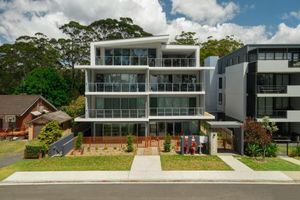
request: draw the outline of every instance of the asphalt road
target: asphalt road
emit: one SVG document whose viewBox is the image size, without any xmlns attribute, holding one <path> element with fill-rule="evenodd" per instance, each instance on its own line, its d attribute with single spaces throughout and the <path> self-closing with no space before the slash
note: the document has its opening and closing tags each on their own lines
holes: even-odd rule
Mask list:
<svg viewBox="0 0 300 200">
<path fill-rule="evenodd" d="M 215 200 L 219 199 L 226 200 L 255 200 L 272 200 L 270 199 L 287 200 L 300 199 L 300 185 L 276 185 L 240 184 L 91 184 L 79 185 L 78 183 L 73 185 L 43 185 L 7 186 L 0 186 L 0 200 L 57 200 L 97 200 L 101 199 L 108 200 L 127 200 L 161 199 L 166 200 L 170 199 L 175 200 L 202 200 L 211 199 Z"/>
</svg>

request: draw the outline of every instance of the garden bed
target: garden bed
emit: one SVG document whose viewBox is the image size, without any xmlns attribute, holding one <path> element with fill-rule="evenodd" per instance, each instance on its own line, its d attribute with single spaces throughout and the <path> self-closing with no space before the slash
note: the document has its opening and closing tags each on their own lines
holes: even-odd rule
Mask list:
<svg viewBox="0 0 300 200">
<path fill-rule="evenodd" d="M 192 155 L 162 155 L 160 156 L 162 168 L 164 170 L 232 170 L 231 168 L 218 157 L 216 156 L 196 155 L 190 156 Z"/>
<path fill-rule="evenodd" d="M 254 170 L 263 171 L 300 171 L 300 166 L 290 162 L 284 160 L 279 158 L 265 158 L 264 160 L 261 158 L 255 158 L 243 156 L 244 157 L 237 157 L 237 159 L 244 163 L 246 165 Z"/>
<path fill-rule="evenodd" d="M 92 144 L 90 145 L 84 144 L 80 150 L 74 150 L 70 152 L 67 156 L 113 156 L 132 155 L 132 156 L 136 153 L 134 152 L 129 152 L 131 153 L 126 152 L 126 145 L 120 146 L 121 145 L 111 146 L 106 146 L 106 147 L 102 145 Z"/>
</svg>

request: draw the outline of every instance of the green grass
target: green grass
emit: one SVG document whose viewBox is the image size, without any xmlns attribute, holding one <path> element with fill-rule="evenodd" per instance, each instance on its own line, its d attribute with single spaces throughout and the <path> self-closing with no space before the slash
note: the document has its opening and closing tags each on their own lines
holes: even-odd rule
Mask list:
<svg viewBox="0 0 300 200">
<path fill-rule="evenodd" d="M 160 156 L 162 168 L 164 170 L 232 170 L 227 164 L 222 161 L 219 157 L 215 156 L 193 156 L 173 155 L 162 155 Z"/>
<path fill-rule="evenodd" d="M 21 141 L 0 141 L 0 157 L 3 156 L 9 155 L 21 152 L 25 149 L 25 144 L 26 146 L 27 141 L 19 140 Z"/>
<path fill-rule="evenodd" d="M 300 171 L 300 166 L 290 162 L 284 160 L 279 158 L 265 158 L 264 162 L 262 159 L 263 158 L 253 158 L 244 156 L 242 157 L 238 157 L 239 160 L 254 170 L 263 171 Z"/>
<path fill-rule="evenodd" d="M 19 171 L 70 171 L 99 170 L 108 170 L 106 171 L 115 170 L 119 170 L 121 171 L 126 170 L 130 170 L 133 160 L 133 156 L 96 156 L 94 157 L 90 156 L 85 157 L 67 157 L 51 158 L 47 158 L 36 160 L 25 160 L 19 161 L 13 164 L 6 167 L 0 168 L 0 180 L 4 179 L 13 173 Z"/>
</svg>

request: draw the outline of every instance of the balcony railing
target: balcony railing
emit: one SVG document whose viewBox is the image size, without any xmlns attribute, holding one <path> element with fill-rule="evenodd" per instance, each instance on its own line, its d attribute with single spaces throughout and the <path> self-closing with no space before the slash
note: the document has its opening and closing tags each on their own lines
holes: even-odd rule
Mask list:
<svg viewBox="0 0 300 200">
<path fill-rule="evenodd" d="M 149 58 L 149 66 L 152 67 L 195 67 L 196 65 L 196 59 L 194 58 Z"/>
<path fill-rule="evenodd" d="M 204 109 L 201 107 L 165 107 L 163 108 L 150 108 L 150 116 L 199 116 L 204 115 Z"/>
<path fill-rule="evenodd" d="M 163 92 L 167 91 L 174 92 L 191 92 L 202 91 L 202 84 L 200 83 L 151 83 L 150 85 L 151 91 L 156 92 Z"/>
<path fill-rule="evenodd" d="M 195 67 L 196 65 L 196 59 L 194 58 L 149 58 L 146 56 L 107 56 L 103 57 L 96 57 L 95 64 L 98 65 L 118 65 L 122 66 L 135 65 L 137 66 L 144 65 L 152 67 Z"/>
<path fill-rule="evenodd" d="M 95 82 L 97 83 L 88 83 L 87 86 L 87 91 L 90 92 L 145 92 L 146 90 L 146 84 L 144 83 L 101 83 Z"/>
<path fill-rule="evenodd" d="M 287 93 L 287 86 L 285 85 L 276 85 L 278 86 L 272 85 L 258 85 L 257 88 L 257 93 Z"/>
<path fill-rule="evenodd" d="M 258 111 L 257 116 L 257 118 L 262 118 L 266 116 L 267 116 L 271 118 L 287 118 L 287 110 L 265 110 L 261 111 Z"/>
<path fill-rule="evenodd" d="M 144 109 L 89 109 L 88 112 L 90 118 L 139 118 L 146 117 L 146 110 Z"/>
</svg>

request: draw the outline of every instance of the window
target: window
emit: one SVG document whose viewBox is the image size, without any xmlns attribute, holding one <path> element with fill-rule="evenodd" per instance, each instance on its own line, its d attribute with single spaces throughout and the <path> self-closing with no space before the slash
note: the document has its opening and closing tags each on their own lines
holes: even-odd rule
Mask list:
<svg viewBox="0 0 300 200">
<path fill-rule="evenodd" d="M 267 52 L 266 55 L 266 60 L 274 60 L 274 53 L 272 52 Z"/>
<path fill-rule="evenodd" d="M 222 96 L 223 98 L 222 93 L 219 93 L 218 99 L 219 105 L 222 105 Z"/>
<path fill-rule="evenodd" d="M 219 89 L 220 89 L 224 88 L 222 86 L 222 78 L 220 76 L 219 81 Z"/>
</svg>

